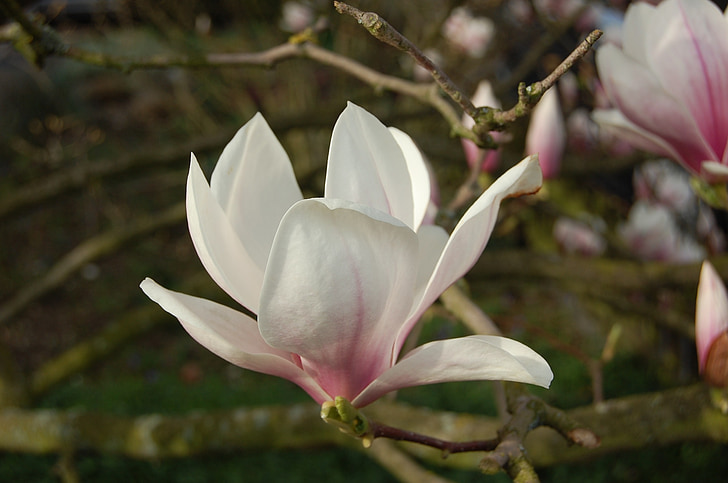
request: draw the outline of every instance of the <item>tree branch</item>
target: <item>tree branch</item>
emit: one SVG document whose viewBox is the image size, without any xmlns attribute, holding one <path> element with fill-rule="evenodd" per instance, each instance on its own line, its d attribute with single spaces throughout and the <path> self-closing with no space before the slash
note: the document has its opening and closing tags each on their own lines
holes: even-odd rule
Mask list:
<svg viewBox="0 0 728 483">
<path fill-rule="evenodd" d="M 30 453 L 58 453 L 72 449 L 124 455 L 135 458 L 159 458 L 182 457 L 218 452 L 303 448 L 332 444 L 350 446 L 352 439 L 319 420 L 317 404 L 312 403 L 283 407 L 241 408 L 217 412 L 196 412 L 181 416 L 149 415 L 126 417 L 82 411 L 0 409 L 0 450 Z M 686 441 L 712 441 L 728 444 L 728 418 L 713 406 L 707 385 L 698 385 L 610 400 L 598 405 L 566 411 L 567 416 L 599 429 L 601 446 L 593 450 L 571 445 L 550 428 L 532 431 L 524 446 L 535 466 L 547 466 L 565 462 L 581 461 L 612 452 L 641 449 L 648 445 L 663 445 Z M 367 412 L 377 419 L 408 430 L 454 441 L 467 441 L 495 435 L 502 423 L 493 418 L 445 412 L 381 401 L 367 408 Z M 482 456 L 478 453 L 459 453 L 443 459 L 441 450 L 404 443 L 401 447 L 409 453 L 437 464 L 460 468 L 474 469 Z M 571 434 L 571 439 L 579 439 L 578 434 Z"/>
<path fill-rule="evenodd" d="M 343 2 L 334 1 L 334 5 L 339 13 L 350 15 L 369 31 L 375 38 L 408 54 L 421 66 L 429 72 L 440 87 L 451 98 L 469 115 L 475 119 L 478 111 L 467 95 L 462 92 L 450 79 L 447 74 L 410 41 L 395 29 L 385 20 L 374 12 L 363 12 Z"/>
<path fill-rule="evenodd" d="M 594 30 L 587 36 L 585 40 L 548 75 L 543 79 L 527 86 L 523 82 L 518 85 L 518 103 L 507 111 L 492 109 L 484 110 L 476 119 L 476 134 L 481 130 L 485 131 L 502 130 L 504 126 L 528 114 L 541 98 L 545 92 L 553 86 L 563 74 L 567 72 L 573 65 L 587 54 L 596 42 L 604 33 L 599 30 Z"/>
<path fill-rule="evenodd" d="M 401 481 L 407 483 L 450 483 L 450 480 L 441 477 L 430 471 L 425 469 L 410 457 L 396 445 L 392 441 L 380 440 L 375 443 L 365 452 L 393 475 Z"/>
<path fill-rule="evenodd" d="M 295 58 L 308 58 L 324 65 L 328 65 L 349 74 L 371 86 L 377 91 L 386 90 L 410 96 L 436 109 L 450 125 L 453 134 L 479 142 L 472 131 L 464 128 L 460 122 L 458 114 L 448 102 L 441 97 L 436 84 L 419 84 L 396 77 L 383 74 L 353 60 L 320 47 L 310 42 L 286 43 L 258 53 L 213 53 L 194 57 L 181 55 L 174 56 L 158 55 L 145 58 L 131 58 L 92 51 L 79 47 L 63 43 L 56 35 L 47 42 L 49 46 L 43 52 L 44 56 L 55 55 L 71 59 L 91 65 L 116 69 L 123 72 L 129 72 L 134 70 L 179 67 L 193 69 L 227 67 L 257 67 L 270 68 L 283 61 Z"/>
</svg>

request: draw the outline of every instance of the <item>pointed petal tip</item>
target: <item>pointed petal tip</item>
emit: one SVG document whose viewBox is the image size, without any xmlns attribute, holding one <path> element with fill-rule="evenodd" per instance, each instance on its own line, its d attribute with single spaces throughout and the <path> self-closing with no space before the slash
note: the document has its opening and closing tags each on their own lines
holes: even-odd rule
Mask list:
<svg viewBox="0 0 728 483">
<path fill-rule="evenodd" d="M 506 198 L 513 198 L 537 193 L 541 189 L 543 182 L 543 175 L 539 160 L 539 155 L 536 153 L 527 156 L 518 164 L 524 165 L 521 176 L 517 185 L 514 190 L 507 194 Z"/>
<path fill-rule="evenodd" d="M 157 290 L 161 288 L 156 281 L 149 277 L 145 277 L 140 283 L 139 286 L 145 295 L 154 301 L 154 294 Z"/>
</svg>

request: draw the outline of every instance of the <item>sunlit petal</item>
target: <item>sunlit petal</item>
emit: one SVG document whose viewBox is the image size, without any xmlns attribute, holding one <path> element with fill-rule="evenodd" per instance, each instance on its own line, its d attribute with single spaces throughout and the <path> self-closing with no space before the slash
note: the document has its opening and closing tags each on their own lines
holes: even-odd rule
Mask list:
<svg viewBox="0 0 728 483">
<path fill-rule="evenodd" d="M 344 199 L 366 205 L 389 214 L 405 223 L 411 228 L 415 229 L 412 181 L 403 152 L 391 133 L 378 119 L 360 107 L 350 102 L 335 124 L 330 147 L 326 178 L 325 198 Z"/>
<path fill-rule="evenodd" d="M 213 280 L 235 300 L 253 312 L 257 312 L 259 304 L 260 294 L 265 266 L 259 264 L 259 260 L 253 258 L 231 225 L 229 219 L 214 197 L 201 169 L 193 154 L 187 182 L 187 196 L 186 201 L 188 226 L 193 243 L 200 259 Z"/>
<path fill-rule="evenodd" d="M 330 394 L 352 398 L 389 365 L 394 337 L 408 313 L 413 296 L 417 265 L 417 237 L 413 231 L 388 215 L 365 206 L 341 200 L 313 199 L 299 202 L 285 215 L 275 239 L 264 282 L 259 319 L 261 333 L 269 345 L 300 354 L 305 367 Z"/>
<path fill-rule="evenodd" d="M 212 175 L 210 184 L 212 192 L 249 255 L 260 269 L 264 270 L 271 244 L 280 220 L 289 207 L 302 198 L 289 158 L 262 115 L 258 113 L 242 127 L 224 149 Z"/>
<path fill-rule="evenodd" d="M 288 379 L 305 389 L 315 400 L 326 401 L 328 397 L 312 378 L 293 362 L 293 356 L 289 353 L 269 346 L 260 335 L 257 324 L 254 320 L 242 313 L 211 301 L 168 290 L 148 278 L 142 282 L 141 287 L 145 294 L 160 305 L 163 309 L 178 318 L 185 330 L 199 343 L 220 357 L 236 365 L 247 369 Z"/>
<path fill-rule="evenodd" d="M 406 387 L 453 381 L 486 380 L 504 380 L 528 383 L 548 387 L 553 379 L 553 374 L 547 362 L 538 354 L 531 349 L 517 341 L 501 337 L 480 335 L 432 342 L 416 348 L 390 369 L 377 378 L 352 403 L 358 407 L 365 406 L 388 392 Z"/>
<path fill-rule="evenodd" d="M 501 201 L 506 198 L 537 192 L 541 185 L 542 177 L 537 155 L 531 155 L 509 170 L 495 181 L 475 202 L 467 211 L 453 231 L 443 251 L 420 300 L 415 304 L 406 324 L 402 328 L 395 344 L 395 353 L 400 350 L 407 336 L 423 311 L 438 298 L 441 293 L 470 269 L 480 256 L 488 241 L 496 221 Z"/>
<path fill-rule="evenodd" d="M 401 149 L 404 156 L 409 173 L 412 185 L 413 207 L 413 228 L 416 232 L 419 228 L 426 213 L 431 196 L 431 186 L 430 175 L 424 158 L 421 152 L 409 135 L 394 127 L 389 127 L 390 132 Z"/>
</svg>

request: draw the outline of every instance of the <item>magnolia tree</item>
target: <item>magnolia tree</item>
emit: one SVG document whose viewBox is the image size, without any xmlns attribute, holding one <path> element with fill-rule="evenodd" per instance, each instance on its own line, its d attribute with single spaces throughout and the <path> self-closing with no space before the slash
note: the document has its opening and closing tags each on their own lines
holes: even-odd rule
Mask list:
<svg viewBox="0 0 728 483">
<path fill-rule="evenodd" d="M 711 0 L 617 1 L 468 2 L 453 9 L 436 1 L 373 5 L 365 12 L 345 3 L 253 2 L 240 18 L 203 1 L 188 11 L 138 2 L 87 12 L 111 41 L 95 47 L 71 10 L 26 10 L 12 0 L 0 0 L 5 20 L 0 37 L 48 91 L 58 92 L 68 64 L 95 67 L 83 76 L 129 83 L 123 89 L 98 81 L 65 97 L 67 111 L 99 103 L 96 128 L 79 113 L 41 116 L 25 101 L 4 112 L 29 117 L 28 131 L 7 135 L 8 178 L 0 202 L 8 294 L 0 307 L 0 444 L 8 477 L 29 479 L 40 466 L 17 458 L 18 453 L 56 454 L 55 472 L 64 482 L 97 477 L 86 458 L 156 459 L 300 448 L 357 448 L 400 481 L 450 481 L 449 467 L 491 474 L 503 472 L 516 481 L 563 478 L 558 465 L 600 457 L 652 447 L 664 458 L 678 447 L 684 467 L 678 471 L 644 462 L 628 470 L 643 480 L 693 475 L 710 479 L 728 471 L 722 453 L 728 440 L 728 299 L 723 281 L 728 274 L 723 227 L 728 206 L 728 19 Z M 158 54 L 128 52 L 149 24 L 168 35 Z M 222 372 L 239 378 L 215 392 L 242 396 L 221 411 L 204 383 Z M 212 54 L 228 27 L 246 24 L 245 49 Z M 321 459 L 326 479 L 383 477 Z M 162 360 L 184 346 L 182 359 L 135 376 L 141 353 Z M 113 224 L 70 249 L 60 233 L 77 235 L 91 212 L 97 228 Z M 595 464 L 583 475 L 572 467 L 569 478 L 623 480 L 625 476 Z M 103 380 L 120 387 L 131 377 L 138 392 L 112 393 L 110 405 L 101 407 Z M 281 378 L 299 387 L 268 399 L 273 377 L 259 379 L 254 373 Z M 286 479 L 318 478 L 274 455 Z M 136 297 L 135 276 L 145 294 L 182 324 L 159 329 L 171 317 Z M 124 415 L 129 400 L 155 393 L 140 414 Z M 454 402 L 430 407 L 411 389 L 423 386 L 431 398 Z M 229 473 L 253 478 L 255 457 Z M 81 386 L 95 395 L 84 403 L 65 395 Z M 165 368 L 180 380 L 162 388 Z M 207 274 L 187 264 L 195 252 Z M 200 461 L 205 480 L 220 474 Z M 158 479 L 182 478 L 171 470 Z"/>
</svg>

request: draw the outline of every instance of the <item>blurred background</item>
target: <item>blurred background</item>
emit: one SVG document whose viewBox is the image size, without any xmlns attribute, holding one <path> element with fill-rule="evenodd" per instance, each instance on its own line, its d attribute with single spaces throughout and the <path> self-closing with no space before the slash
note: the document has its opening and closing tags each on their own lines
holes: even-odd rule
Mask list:
<svg viewBox="0 0 728 483">
<path fill-rule="evenodd" d="M 334 67 L 295 57 L 268 68 L 245 65 L 118 70 L 51 55 L 36 67 L 17 45 L 0 43 L 0 406 L 102 413 L 127 417 L 158 412 L 163 415 L 309 402 L 307 395 L 290 383 L 233 367 L 196 344 L 174 319 L 140 293 L 138 283 L 149 275 L 169 288 L 235 305 L 206 275 L 187 234 L 183 201 L 190 151 L 196 154 L 208 176 L 225 144 L 256 112 L 262 112 L 288 152 L 305 196 L 322 195 L 330 131 L 348 100 L 366 108 L 384 122 L 410 133 L 430 162 L 440 191 L 438 222 L 451 229 L 468 205 L 452 202 L 471 174 L 460 139 L 450 137 L 450 126 L 436 110 L 411 97 L 371 86 Z M 687 177 L 675 163 L 660 162 L 599 131 L 588 114 L 604 102 L 591 53 L 557 85 L 565 146 L 540 195 L 506 202 L 485 255 L 461 286 L 507 335 L 527 343 L 546 357 L 556 376 L 550 391 L 532 390 L 559 408 L 570 409 L 609 399 L 684 386 L 698 381 L 693 329 L 699 262 L 708 255 L 723 263 L 725 215 L 703 205 L 689 192 Z M 53 28 L 63 42 L 104 54 L 129 58 L 259 52 L 285 43 L 308 28 L 305 39 L 384 74 L 415 82 L 430 82 L 406 55 L 377 41 L 351 18 L 337 14 L 329 1 L 50 0 L 20 3 L 27 14 Z M 466 94 L 488 79 L 498 102 L 507 108 L 515 104 L 517 83 L 537 81 L 550 72 L 594 27 L 606 31 L 602 42 L 617 41 L 626 1 L 361 1 L 351 4 L 380 14 L 437 62 Z M 138 459 L 91 449 L 49 453 L 6 447 L 0 455 L 0 481 L 398 481 L 362 450 L 315 444 L 303 449 L 217 450 L 186 458 Z M 550 464 L 538 470 L 543 481 L 712 481 L 728 472 L 726 445 L 696 439 Z M 398 392 L 399 401 L 441 410 L 497 416 L 492 383 L 430 385 Z M 481 187 L 524 157 L 529 118 L 509 126 L 496 162 L 476 177 Z M 421 340 L 465 335 L 469 330 L 438 303 L 424 316 Z M 507 481 L 505 475 L 485 476 L 472 469 L 437 468 L 438 473 L 455 481 Z M 644 216 L 649 204 L 661 215 Z M 7 15 L 0 20 L 8 30 L 12 21 Z"/>
</svg>

